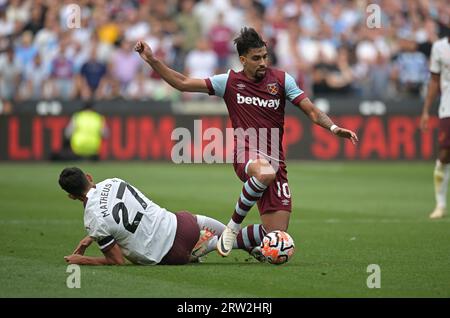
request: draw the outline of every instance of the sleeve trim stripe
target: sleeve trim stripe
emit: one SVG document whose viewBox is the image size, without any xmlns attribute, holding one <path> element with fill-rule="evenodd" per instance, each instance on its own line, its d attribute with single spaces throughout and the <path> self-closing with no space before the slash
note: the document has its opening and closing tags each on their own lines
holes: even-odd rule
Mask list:
<svg viewBox="0 0 450 318">
<path fill-rule="evenodd" d="M 100 245 L 100 249 L 104 249 L 105 248 L 116 241 L 114 239 L 112 236 L 109 236 L 103 239 L 98 241 L 99 247 Z"/>
<path fill-rule="evenodd" d="M 305 92 L 303 92 L 295 98 L 294 99 L 292 103 L 295 105 L 299 105 L 297 104 L 302 101 L 304 99 L 308 97 L 306 96 Z"/>
<path fill-rule="evenodd" d="M 209 78 L 205 78 L 207 79 L 204 79 L 209 92 L 207 93 L 210 95 L 215 95 L 215 92 L 212 84 L 210 79 Z"/>
<path fill-rule="evenodd" d="M 115 247 L 116 241 L 114 240 L 106 246 L 102 248 L 100 248 L 102 252 L 106 252 L 112 248 L 114 245 Z"/>
<path fill-rule="evenodd" d="M 109 242 L 105 244 L 100 246 L 100 249 L 103 250 L 107 248 L 109 246 L 115 243 L 115 240 L 114 239 Z"/>
</svg>

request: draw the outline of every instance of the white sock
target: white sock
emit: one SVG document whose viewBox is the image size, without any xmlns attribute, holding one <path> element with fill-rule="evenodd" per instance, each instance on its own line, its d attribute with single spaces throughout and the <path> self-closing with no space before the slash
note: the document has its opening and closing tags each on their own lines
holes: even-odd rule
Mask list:
<svg viewBox="0 0 450 318">
<path fill-rule="evenodd" d="M 218 242 L 218 236 L 214 236 L 213 239 L 212 237 L 208 243 L 208 246 L 206 251 L 205 254 L 205 255 L 211 252 L 212 251 L 216 250 L 217 240 Z"/>
<path fill-rule="evenodd" d="M 241 229 L 241 225 L 237 223 L 235 223 L 231 218 L 227 226 L 233 230 L 233 231 L 237 232 Z"/>
<path fill-rule="evenodd" d="M 450 164 L 444 164 L 437 160 L 436 165 L 434 171 L 434 177 L 435 195 L 436 203 L 437 207 L 442 208 L 446 207 L 447 198 L 447 193 L 448 185 L 450 174 Z"/>
<path fill-rule="evenodd" d="M 208 228 L 214 235 L 216 235 L 220 236 L 225 228 L 225 225 L 221 223 L 221 222 L 209 217 L 201 215 L 196 215 L 197 219 L 197 223 L 200 229 Z"/>
</svg>

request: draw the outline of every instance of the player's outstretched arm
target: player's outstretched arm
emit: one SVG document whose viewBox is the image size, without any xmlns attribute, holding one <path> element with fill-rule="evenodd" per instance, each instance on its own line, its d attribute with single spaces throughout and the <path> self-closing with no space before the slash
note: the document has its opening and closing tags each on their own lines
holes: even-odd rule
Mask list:
<svg viewBox="0 0 450 318">
<path fill-rule="evenodd" d="M 420 127 L 422 131 L 426 131 L 428 129 L 429 113 L 431 106 L 433 102 L 436 98 L 439 93 L 440 87 L 440 74 L 431 73 L 431 77 L 429 82 L 428 87 L 427 95 L 424 102 L 422 114 L 420 122 Z"/>
<path fill-rule="evenodd" d="M 207 85 L 203 79 L 196 79 L 190 78 L 184 75 L 173 70 L 166 65 L 161 61 L 154 56 L 152 51 L 148 44 L 143 41 L 138 41 L 135 46 L 134 50 L 139 53 L 140 57 L 149 65 L 169 84 L 173 87 L 181 91 L 192 92 L 199 92 L 208 93 L 209 91 Z"/>
<path fill-rule="evenodd" d="M 109 250 L 103 251 L 104 257 L 93 257 L 76 254 L 69 255 L 64 257 L 67 263 L 71 264 L 86 265 L 123 265 L 125 262 L 122 252 L 117 244 L 114 244 Z"/>
<path fill-rule="evenodd" d="M 322 127 L 330 130 L 336 135 L 340 137 L 349 139 L 355 145 L 358 141 L 358 137 L 353 131 L 342 128 L 335 125 L 331 119 L 323 112 L 314 105 L 308 98 L 304 98 L 299 104 L 300 109 L 316 124 Z"/>
<path fill-rule="evenodd" d="M 87 236 L 81 240 L 76 248 L 73 252 L 72 254 L 75 254 L 84 255 L 84 254 L 86 250 L 91 244 L 94 240 L 92 237 L 88 236 Z"/>
</svg>

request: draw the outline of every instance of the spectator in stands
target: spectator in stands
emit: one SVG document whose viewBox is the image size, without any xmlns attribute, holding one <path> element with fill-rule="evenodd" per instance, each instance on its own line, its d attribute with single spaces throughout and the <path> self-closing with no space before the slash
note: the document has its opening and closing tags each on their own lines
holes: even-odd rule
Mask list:
<svg viewBox="0 0 450 318">
<path fill-rule="evenodd" d="M 93 18 L 97 24 L 96 26 L 98 38 L 99 38 L 100 42 L 107 44 L 112 45 L 118 41 L 120 37 L 120 28 L 118 24 L 114 19 L 110 19 L 108 15 L 105 11 L 106 10 L 98 9 L 94 11 Z"/>
<path fill-rule="evenodd" d="M 217 73 L 218 67 L 218 57 L 216 53 L 209 46 L 209 42 L 204 38 L 200 38 L 197 42 L 195 49 L 188 53 L 186 59 L 185 68 L 185 72 L 189 77 L 196 78 L 207 78 Z M 208 96 L 200 93 L 197 94 L 190 93 L 186 94 L 186 98 L 192 97 L 203 98 Z"/>
<path fill-rule="evenodd" d="M 52 94 L 50 95 L 54 98 L 60 98 L 64 100 L 68 100 L 72 98 L 75 94 L 74 85 L 74 64 L 66 55 L 67 48 L 65 44 L 61 44 L 59 53 L 57 57 L 52 61 L 51 68 L 51 76 L 50 78 Z"/>
<path fill-rule="evenodd" d="M 9 101 L 13 100 L 18 96 L 17 87 L 19 87 L 21 79 L 21 68 L 19 63 L 17 59 L 14 55 L 14 51 L 10 46 L 6 52 L 0 55 L 0 99 Z"/>
<path fill-rule="evenodd" d="M 195 48 L 196 44 L 198 40 L 201 36 L 201 27 L 199 19 L 193 13 L 194 0 L 182 0 L 180 2 L 181 8 L 181 12 L 177 15 L 176 19 L 176 23 L 177 23 L 180 42 L 180 49 L 177 53 L 176 62 L 177 67 L 181 70 L 184 68 L 184 60 L 188 52 Z"/>
<path fill-rule="evenodd" d="M 425 20 L 422 26 L 420 36 L 417 40 L 416 46 L 416 50 L 423 53 L 429 60 L 430 57 L 432 44 L 439 39 L 438 33 L 438 28 L 436 23 L 431 19 L 429 18 Z"/>
<path fill-rule="evenodd" d="M 329 93 L 336 94 L 348 94 L 350 91 L 353 78 L 351 69 L 349 65 L 348 56 L 348 50 L 343 46 L 339 51 L 337 60 L 333 59 L 330 55 L 327 55 L 324 51 L 320 51 L 320 62 L 314 67 L 313 74 L 313 79 L 314 83 L 313 88 L 314 94 L 325 94 Z"/>
<path fill-rule="evenodd" d="M 80 94 L 83 99 L 91 99 L 95 97 L 98 98 L 102 89 L 100 86 L 105 86 L 105 77 L 107 70 L 106 64 L 100 62 L 97 58 L 97 47 L 93 46 L 91 49 L 89 60 L 84 63 L 81 68 L 78 78 L 80 90 Z"/>
<path fill-rule="evenodd" d="M 199 1 L 194 5 L 193 12 L 196 17 L 200 23 L 203 36 L 208 35 L 212 30 L 213 26 L 217 24 L 219 19 L 220 19 L 219 15 L 221 14 L 219 8 L 217 4 L 218 1 L 210 0 L 202 0 L 204 1 Z M 224 3 L 227 1 L 223 1 Z M 223 21 L 223 15 L 222 18 Z"/>
<path fill-rule="evenodd" d="M 83 46 L 89 46 L 92 36 L 93 38 L 94 32 L 93 23 L 92 23 L 90 15 L 81 15 L 80 26 L 80 28 L 76 28 L 71 30 L 71 40 Z"/>
<path fill-rule="evenodd" d="M 127 92 L 128 98 L 140 98 L 146 99 L 151 98 L 157 100 L 175 100 L 179 98 L 180 93 L 161 79 L 160 75 L 152 69 L 144 68 L 144 73 L 140 74 L 137 79 L 132 82 Z M 174 56 L 171 54 L 173 41 L 172 37 L 166 35 L 164 29 L 162 22 L 154 20 L 151 26 L 151 32 L 145 41 L 154 48 L 154 52 L 155 56 L 169 64 L 172 64 Z M 146 86 L 148 90 L 145 96 L 139 96 L 138 87 L 142 85 L 143 79 L 138 78 L 142 76 L 145 78 Z"/>
<path fill-rule="evenodd" d="M 416 44 L 410 37 L 399 39 L 400 53 L 394 58 L 392 74 L 392 78 L 395 82 L 398 92 L 401 94 L 413 96 L 418 96 L 421 92 L 421 90 L 428 76 L 428 65 L 426 57 L 423 53 L 416 51 Z"/>
<path fill-rule="evenodd" d="M 40 29 L 37 33 L 34 38 L 34 44 L 38 50 L 44 62 L 51 64 L 53 60 L 57 55 L 59 51 L 59 47 L 60 37 L 62 33 L 57 21 L 57 17 L 47 12 L 45 19 L 44 28 Z"/>
<path fill-rule="evenodd" d="M 296 77 L 298 76 L 300 64 L 302 63 L 302 58 L 298 49 L 298 40 L 301 32 L 297 22 L 297 17 L 291 17 L 286 20 L 287 25 L 286 29 L 280 30 L 277 32 L 276 45 L 276 49 L 277 63 L 280 68 L 284 70 L 288 73 Z"/>
<path fill-rule="evenodd" d="M 213 75 L 217 72 L 218 62 L 218 57 L 216 53 L 210 48 L 209 43 L 205 38 L 200 38 L 196 44 L 196 48 L 189 53 L 186 58 L 186 69 L 185 73 L 189 75 L 188 76 L 196 78 L 206 78 Z"/>
<path fill-rule="evenodd" d="M 37 48 L 33 45 L 33 34 L 29 31 L 27 31 L 22 34 L 21 39 L 21 43 L 16 47 L 15 51 L 15 55 L 21 67 L 22 71 L 24 71 L 27 64 L 31 63 L 38 52 Z"/>
<path fill-rule="evenodd" d="M 88 41 L 88 45 L 84 45 L 78 42 L 73 40 L 71 36 L 68 33 L 67 40 L 67 48 L 66 57 L 73 62 L 73 68 L 74 74 L 78 74 L 81 70 L 81 68 L 84 64 L 89 59 L 91 52 L 91 45 Z"/>
<path fill-rule="evenodd" d="M 38 31 L 42 29 L 44 25 L 44 10 L 42 6 L 38 5 L 33 5 L 31 9 L 31 15 L 30 19 L 25 25 L 22 31 L 30 31 L 33 35 L 34 36 L 36 35 Z"/>
<path fill-rule="evenodd" d="M 241 6 L 244 1 L 238 0 L 231 0 L 223 2 L 227 4 L 222 5 L 221 11 L 226 13 L 224 16 L 224 20 L 225 24 L 233 30 L 237 34 L 242 26 L 250 22 L 245 19 L 245 9 Z M 216 1 L 217 4 L 221 1 Z"/>
<path fill-rule="evenodd" d="M 14 24 L 14 33 L 18 34 L 23 28 L 29 19 L 30 17 L 30 12 L 32 5 L 32 0 L 10 0 L 6 12 L 7 19 Z"/>
<path fill-rule="evenodd" d="M 176 0 L 111 1 L 97 0 L 70 1 L 42 0 L 0 0 L 0 52 L 12 45 L 16 50 L 16 58 L 21 64 L 20 77 L 27 77 L 25 65 L 33 64 L 38 51 L 44 65 L 50 65 L 58 57 L 60 44 L 68 45 L 66 56 L 73 64 L 75 75 L 87 60 L 92 46 L 97 45 L 97 61 L 106 65 L 105 86 L 98 90 L 97 98 L 114 98 L 123 93 L 128 94 L 127 87 L 138 73 L 139 65 L 124 63 L 124 70 L 120 70 L 116 60 L 127 62 L 125 49 L 116 45 L 121 38 L 134 40 L 141 37 L 155 49 L 154 41 L 161 42 L 164 59 L 171 67 L 180 72 L 184 72 L 187 54 L 194 50 L 198 39 L 203 36 L 208 38 L 209 44 L 217 54 L 220 72 L 240 65 L 238 60 L 232 55 L 228 58 L 228 45 L 236 32 L 244 25 L 254 27 L 268 43 L 271 62 L 276 67 L 287 69 L 299 79 L 304 80 L 305 90 L 311 85 L 310 70 L 318 63 L 319 51 L 335 69 L 338 73 L 338 48 L 343 46 L 351 49 L 349 63 L 353 76 L 353 92 L 362 96 L 378 96 L 386 87 L 390 92 L 394 84 L 401 94 L 416 96 L 424 81 L 422 68 L 424 61 L 418 51 L 429 57 L 432 42 L 447 35 L 450 16 L 450 6 L 447 0 L 419 1 L 401 0 L 380 2 L 382 28 L 367 28 L 366 23 L 366 1 L 296 0 Z M 71 3 L 77 3 L 81 9 L 81 28 L 69 29 L 66 24 Z M 159 98 L 172 98 L 170 91 L 161 86 Z M 408 45 L 397 35 L 411 34 Z M 392 69 L 392 77 L 385 83 L 386 71 Z M 154 75 L 150 73 L 152 82 L 158 84 Z M 394 55 L 395 59 L 391 66 L 387 65 Z M 13 95 L 19 96 L 19 90 L 18 86 Z M 53 97 L 60 98 L 58 91 Z M 412 75 L 414 83 L 408 82 Z M 78 47 L 72 42 L 79 42 Z"/>
<path fill-rule="evenodd" d="M 363 93 L 362 97 L 372 99 L 386 99 L 391 98 L 394 94 L 389 84 L 389 82 L 391 71 L 391 67 L 389 59 L 380 52 L 378 52 L 376 60 L 368 66 L 367 79 L 366 85 Z"/>
<path fill-rule="evenodd" d="M 98 88 L 96 92 L 96 99 L 104 99 L 111 100 L 121 98 L 123 94 L 123 91 L 120 82 L 114 77 L 111 63 L 106 65 L 106 73 L 103 79 L 101 84 Z"/>
<path fill-rule="evenodd" d="M 122 92 L 126 91 L 128 84 L 134 79 L 137 74 L 142 63 L 138 56 L 135 54 L 133 54 L 132 43 L 123 39 L 119 41 L 119 48 L 114 54 L 111 59 L 110 65 L 113 79 L 117 81 L 119 85 Z"/>
<path fill-rule="evenodd" d="M 153 93 L 154 86 L 152 86 L 151 80 L 148 75 L 148 74 L 144 68 L 141 68 L 137 75 L 133 80 L 128 86 L 126 90 L 125 97 L 136 100 L 147 100 L 152 97 Z"/>
<path fill-rule="evenodd" d="M 124 30 L 124 38 L 128 41 L 134 43 L 136 40 L 145 38 L 149 34 L 150 30 L 149 25 L 146 20 L 144 15 L 142 15 L 146 13 L 141 10 L 139 11 L 135 9 L 130 9 L 127 13 L 125 25 Z"/>
<path fill-rule="evenodd" d="M 15 27 L 13 22 L 8 19 L 6 15 L 6 10 L 2 8 L 1 10 L 0 8 L 0 37 L 4 37 L 12 35 L 15 31 Z"/>
<path fill-rule="evenodd" d="M 23 86 L 21 94 L 23 99 L 29 99 L 38 100 L 44 98 L 48 98 L 50 70 L 50 66 L 43 61 L 40 54 L 37 54 L 34 58 L 33 62 L 27 65 L 25 69 L 23 81 Z"/>
<path fill-rule="evenodd" d="M 217 21 L 212 26 L 208 34 L 208 40 L 210 41 L 212 48 L 217 55 L 218 69 L 217 73 L 222 73 L 226 72 L 229 67 L 228 61 L 231 53 L 230 47 L 230 43 L 232 43 L 233 32 L 224 22 L 224 15 L 221 11 L 217 17 Z"/>
</svg>

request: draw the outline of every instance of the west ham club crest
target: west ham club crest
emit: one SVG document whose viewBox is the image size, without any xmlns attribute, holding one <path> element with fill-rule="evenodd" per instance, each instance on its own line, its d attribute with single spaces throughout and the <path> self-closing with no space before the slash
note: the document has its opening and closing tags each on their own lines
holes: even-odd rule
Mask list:
<svg viewBox="0 0 450 318">
<path fill-rule="evenodd" d="M 272 84 L 267 84 L 267 89 L 270 94 L 275 95 L 278 93 L 278 87 L 277 83 L 270 83 Z"/>
</svg>

